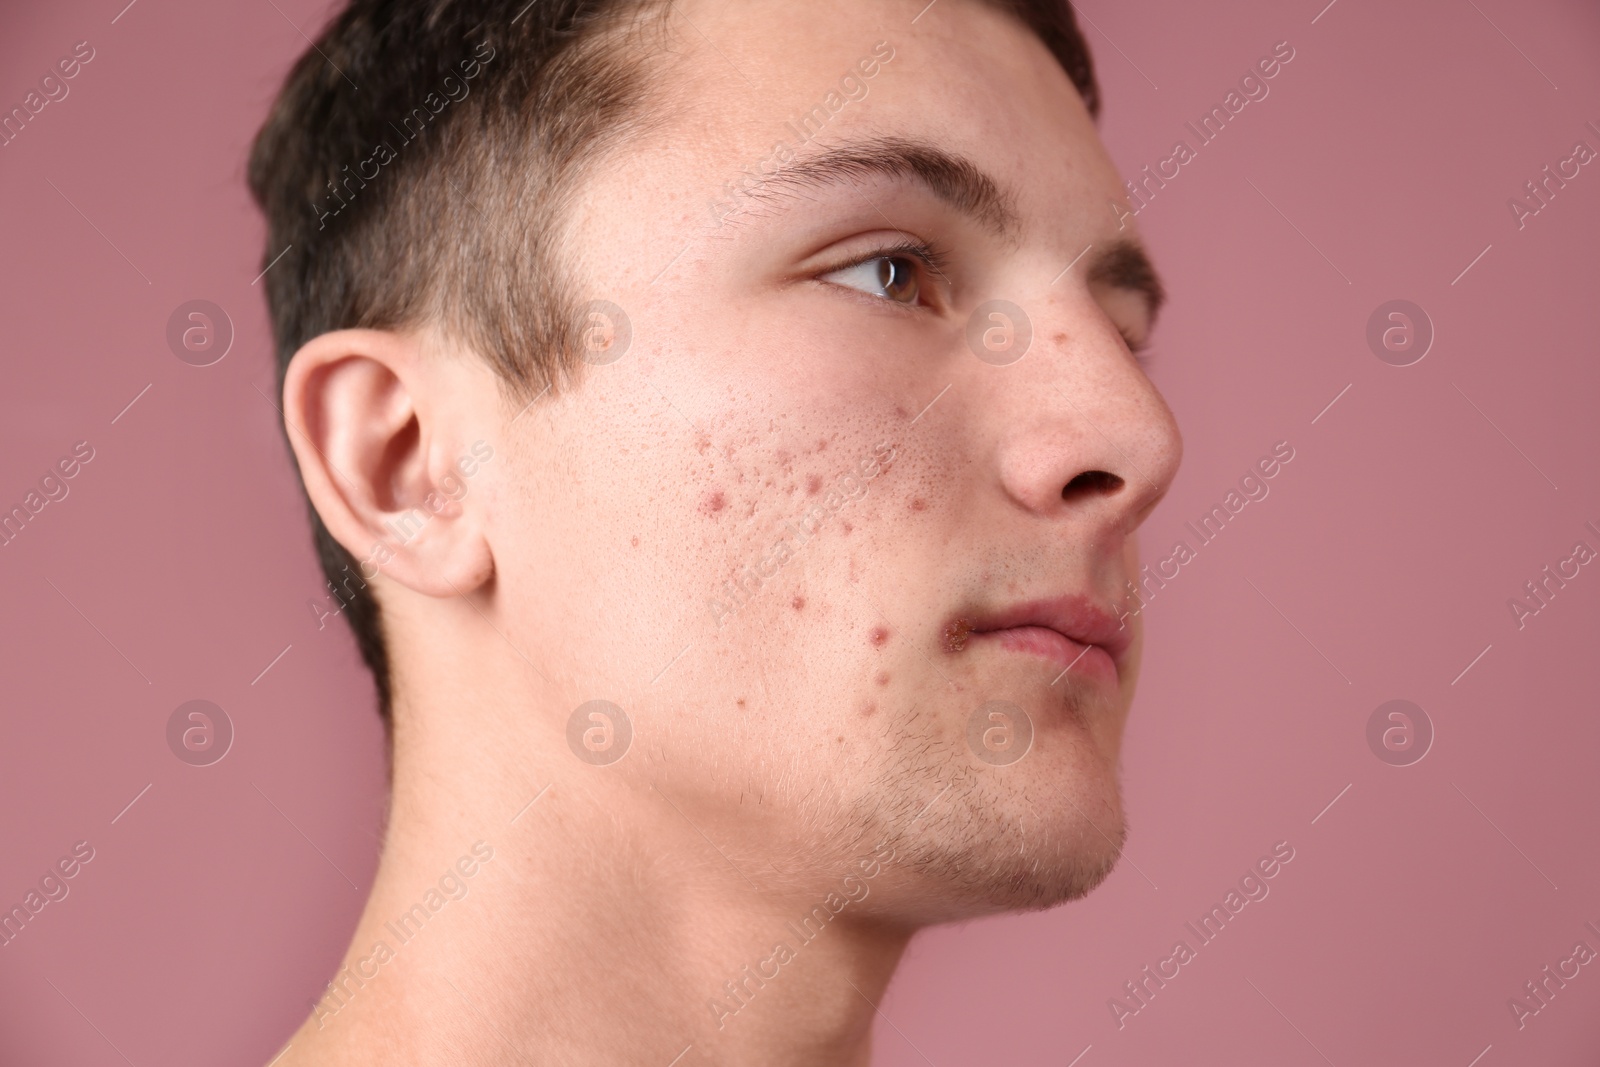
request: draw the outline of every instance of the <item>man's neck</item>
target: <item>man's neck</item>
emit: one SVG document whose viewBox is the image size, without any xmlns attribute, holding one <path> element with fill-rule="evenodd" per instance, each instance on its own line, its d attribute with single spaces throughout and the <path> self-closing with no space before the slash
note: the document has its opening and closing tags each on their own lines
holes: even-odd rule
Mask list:
<svg viewBox="0 0 1600 1067">
<path fill-rule="evenodd" d="M 687 810 L 653 785 L 641 796 L 603 768 L 528 755 L 553 748 L 528 738 L 484 743 L 484 729 L 460 730 L 451 737 L 397 735 L 393 802 L 384 853 L 366 909 L 334 979 L 276 1067 L 433 1063 L 698 1064 L 867 1065 L 875 1010 L 911 933 L 869 920 L 860 906 L 888 855 L 873 855 L 801 889 L 782 886 L 730 842 L 740 833 Z"/>
</svg>

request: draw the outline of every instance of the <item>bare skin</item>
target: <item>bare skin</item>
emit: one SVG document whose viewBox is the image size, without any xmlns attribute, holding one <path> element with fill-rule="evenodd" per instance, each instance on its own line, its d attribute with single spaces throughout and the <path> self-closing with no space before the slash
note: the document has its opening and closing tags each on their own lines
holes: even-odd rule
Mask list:
<svg viewBox="0 0 1600 1067">
<path fill-rule="evenodd" d="M 569 222 L 587 293 L 625 309 L 632 331 L 627 351 L 532 405 L 508 399 L 481 358 L 437 332 L 336 331 L 309 342 L 292 363 L 283 398 L 306 488 L 328 527 L 360 560 L 386 546 L 376 588 L 396 669 L 393 805 L 377 882 L 332 992 L 292 1040 L 278 1064 L 867 1064 L 877 1005 L 912 933 L 929 924 L 1072 901 L 1110 873 L 1125 835 L 1117 762 L 1141 653 L 1137 632 L 1089 633 L 1117 613 L 1136 568 L 1135 530 L 1167 490 L 1182 454 L 1176 423 L 1127 345 L 1151 329 L 1148 295 L 1106 256 L 1137 233 L 1110 208 L 1122 185 L 1070 80 L 1027 28 L 975 0 L 914 1 L 700 2 L 676 4 L 658 71 L 677 88 L 664 123 L 590 171 Z M 883 166 L 845 180 L 804 162 L 842 151 L 903 160 L 919 144 L 965 159 L 988 177 L 949 185 Z M 1032 338 L 1022 358 L 978 358 L 967 325 L 990 299 L 1024 309 Z M 785 124 L 835 91 L 849 72 L 864 86 L 804 145 Z M 727 199 L 722 188 L 745 167 L 814 179 Z M 995 700 L 1019 710 L 1032 737 L 1019 759 L 993 755 L 1022 723 L 973 717 Z M 1016 621 L 1042 604 L 1084 641 L 1070 668 L 1071 635 Z M 621 722 L 573 713 L 595 699 L 623 709 Z M 413 508 L 429 515 L 402 540 L 392 526 Z M 762 166 L 780 139 L 794 146 L 792 162 Z M 923 242 L 943 253 L 931 266 L 906 248 Z"/>
</svg>

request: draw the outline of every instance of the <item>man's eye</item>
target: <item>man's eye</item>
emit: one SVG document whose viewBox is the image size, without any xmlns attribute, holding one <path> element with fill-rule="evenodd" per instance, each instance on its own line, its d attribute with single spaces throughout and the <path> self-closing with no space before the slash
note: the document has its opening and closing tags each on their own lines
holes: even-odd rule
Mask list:
<svg viewBox="0 0 1600 1067">
<path fill-rule="evenodd" d="M 923 265 L 915 256 L 901 254 L 886 254 L 872 257 L 859 263 L 821 276 L 825 280 L 847 286 L 898 303 L 913 305 L 917 303 L 921 292 L 920 276 Z"/>
</svg>

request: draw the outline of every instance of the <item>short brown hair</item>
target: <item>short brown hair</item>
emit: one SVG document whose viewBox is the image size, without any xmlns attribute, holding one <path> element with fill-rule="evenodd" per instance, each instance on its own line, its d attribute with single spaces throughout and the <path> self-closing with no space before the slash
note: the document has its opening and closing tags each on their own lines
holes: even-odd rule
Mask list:
<svg viewBox="0 0 1600 1067">
<path fill-rule="evenodd" d="M 398 329 L 434 322 L 481 353 L 498 373 L 510 396 L 524 399 L 571 382 L 581 348 L 578 300 L 570 290 L 560 248 L 565 205 L 587 162 L 649 124 L 654 117 L 641 107 L 646 67 L 628 41 L 658 22 L 671 0 L 352 0 L 297 61 L 253 145 L 248 168 L 249 185 L 268 222 L 265 283 L 275 338 L 280 392 L 289 360 L 303 344 L 322 333 L 345 328 Z M 388 658 L 376 600 L 360 577 L 358 563 L 310 510 L 319 559 L 376 682 L 381 716 L 391 726 Z M 984 0 L 1015 15 L 1046 44 L 1097 118 L 1100 99 L 1091 60 L 1067 0 Z"/>
</svg>

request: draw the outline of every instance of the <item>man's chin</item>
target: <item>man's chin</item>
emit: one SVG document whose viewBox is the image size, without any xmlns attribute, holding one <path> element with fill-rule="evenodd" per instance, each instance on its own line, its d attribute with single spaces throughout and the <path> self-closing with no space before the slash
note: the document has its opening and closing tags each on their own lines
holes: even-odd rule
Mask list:
<svg viewBox="0 0 1600 1067">
<path fill-rule="evenodd" d="M 895 862 L 915 878 L 924 921 L 945 922 L 1004 912 L 1046 910 L 1084 897 L 1107 880 L 1120 858 L 1126 831 L 1117 783 L 1111 778 L 1075 795 L 1057 788 L 1047 809 L 1020 803 L 1017 797 L 993 797 L 979 784 L 912 839 L 896 846 L 903 858 Z"/>
</svg>

